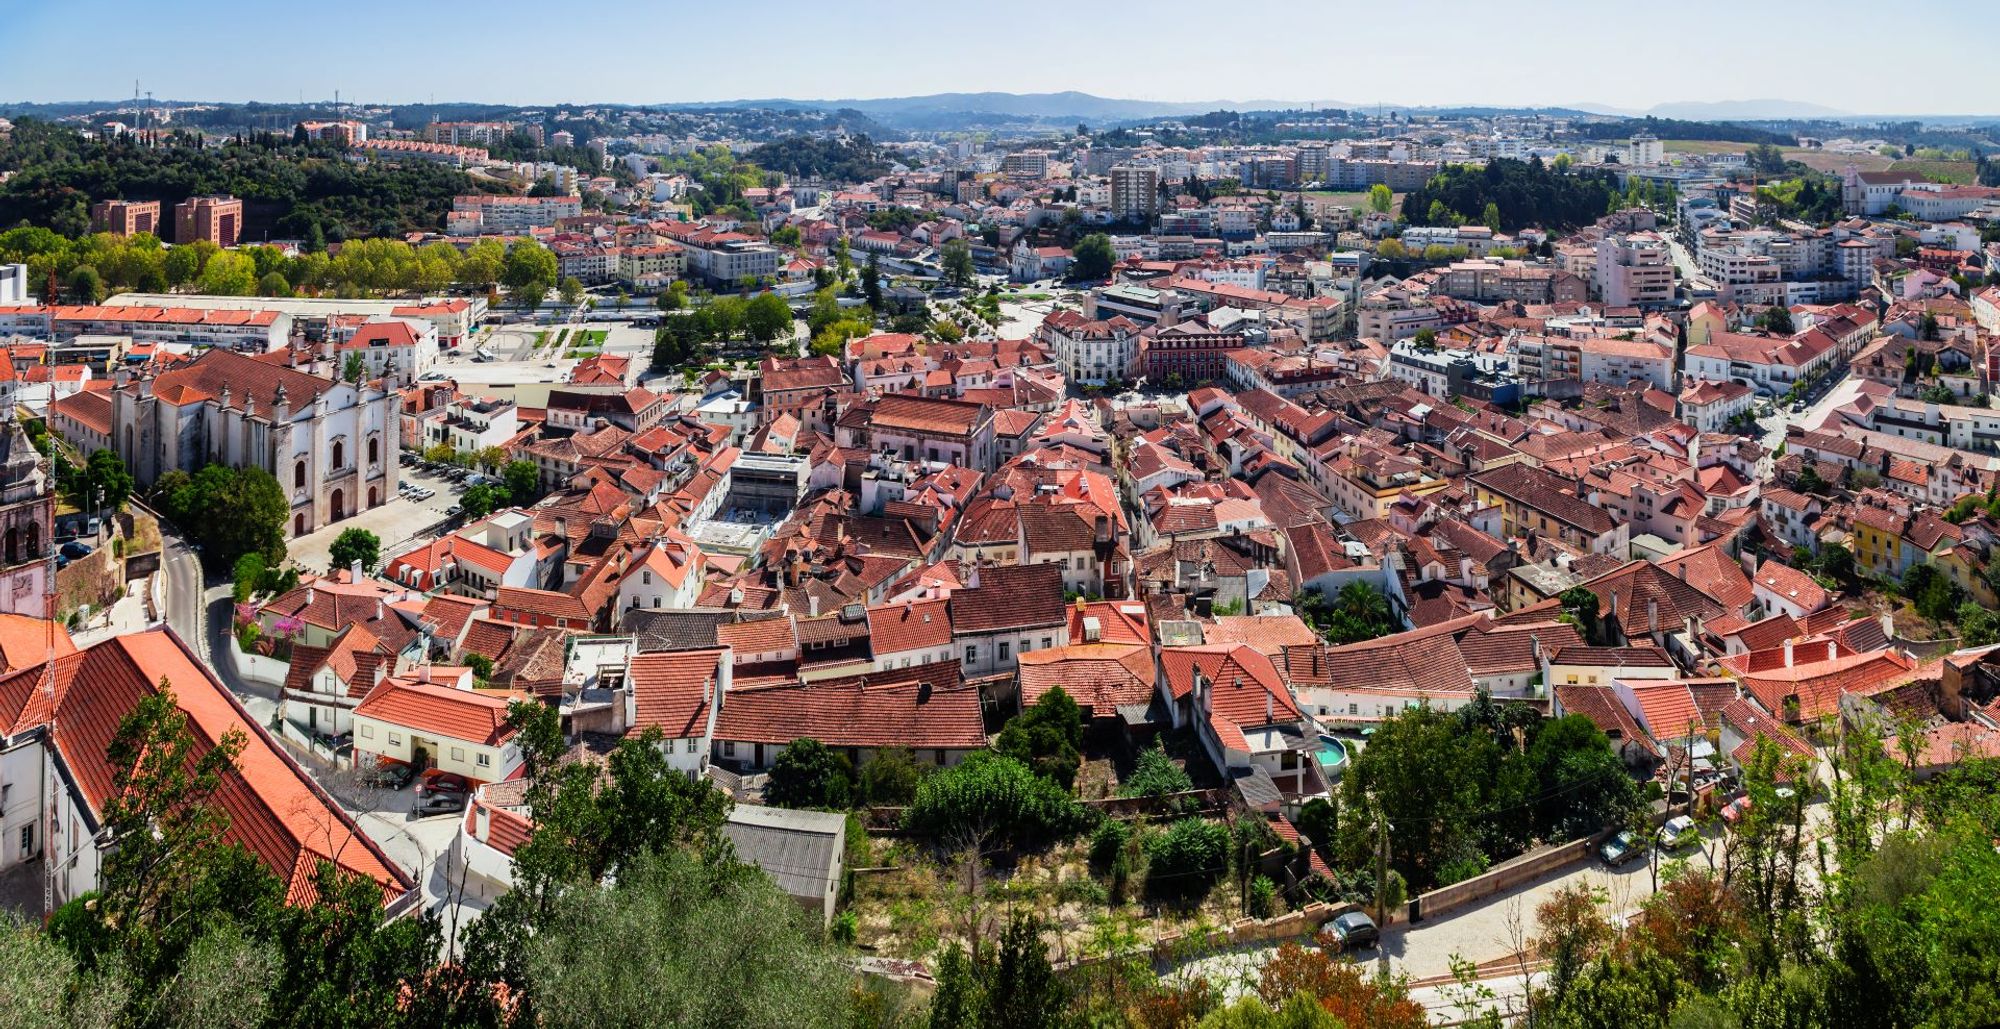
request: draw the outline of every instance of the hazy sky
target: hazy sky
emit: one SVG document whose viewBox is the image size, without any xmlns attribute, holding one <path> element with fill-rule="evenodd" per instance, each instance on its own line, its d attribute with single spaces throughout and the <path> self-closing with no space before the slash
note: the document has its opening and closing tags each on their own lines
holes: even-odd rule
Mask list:
<svg viewBox="0 0 2000 1029">
<path fill-rule="evenodd" d="M 1859 113 L 2000 113 L 2000 66 L 1992 59 L 1993 0 L 1903 0 L 1890 6 L 1858 0 L 1693 0 L 1668 5 L 1579 0 L 1422 0 L 1410 4 L 1365 0 L 975 4 L 963 0 L 682 2 L 678 0 L 606 0 L 572 5 L 536 0 L 334 0 L 327 2 L 104 0 L 0 1 L 0 100 L 107 99 L 131 95 L 134 77 L 161 99 L 267 100 L 342 97 L 381 102 L 460 100 L 508 103 L 700 101 L 763 97 L 827 98 L 895 96 L 947 91 L 1083 91 L 1105 96 L 1154 100 L 1269 99 L 1438 104 L 1557 105 L 1585 102 L 1640 109 L 1662 102 L 1782 98 Z"/>
</svg>

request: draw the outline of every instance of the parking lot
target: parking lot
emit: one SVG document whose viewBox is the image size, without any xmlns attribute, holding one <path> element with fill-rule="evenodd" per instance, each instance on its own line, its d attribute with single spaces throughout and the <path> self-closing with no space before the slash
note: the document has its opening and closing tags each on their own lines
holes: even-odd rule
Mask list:
<svg viewBox="0 0 2000 1029">
<path fill-rule="evenodd" d="M 381 541 L 384 560 L 422 539 L 433 538 L 444 529 L 464 487 L 440 474 L 406 464 L 399 471 L 400 482 L 430 490 L 431 496 L 421 499 L 408 493 L 401 493 L 379 507 L 367 510 L 289 542 L 288 553 L 303 570 L 329 571 L 329 550 L 340 534 L 349 528 L 362 528 L 374 533 Z"/>
</svg>

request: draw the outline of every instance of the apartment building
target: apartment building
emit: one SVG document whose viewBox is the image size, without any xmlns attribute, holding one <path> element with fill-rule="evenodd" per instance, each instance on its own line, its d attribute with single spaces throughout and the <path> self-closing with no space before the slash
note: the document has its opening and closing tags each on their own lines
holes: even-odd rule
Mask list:
<svg viewBox="0 0 2000 1029">
<path fill-rule="evenodd" d="M 1140 353 L 1142 339 L 1140 326 L 1120 316 L 1114 316 L 1108 320 L 1092 319 L 1072 311 L 1058 310 L 1048 316 L 1037 330 L 1037 341 L 1050 349 L 1066 377 L 1072 382 L 1101 385 L 1114 381 L 1130 382 L 1141 374 Z"/>
<path fill-rule="evenodd" d="M 1653 233 L 1610 234 L 1598 242 L 1591 271 L 1594 293 L 1607 307 L 1659 307 L 1673 303 L 1675 288 L 1674 268 L 1666 241 Z"/>
<path fill-rule="evenodd" d="M 445 225 L 450 235 L 475 235 L 490 234 L 511 235 L 524 234 L 535 228 L 553 226 L 561 219 L 581 217 L 581 197 L 572 196 L 531 197 L 480 194 L 455 197 Z"/>
<path fill-rule="evenodd" d="M 121 237 L 144 233 L 159 235 L 162 207 L 159 201 L 104 200 L 93 205 L 90 212 L 92 231 L 110 233 Z"/>
<path fill-rule="evenodd" d="M 175 206 L 175 243 L 185 245 L 202 239 L 224 248 L 235 246 L 240 238 L 243 226 L 243 202 L 239 199 L 224 195 L 190 197 Z"/>
<path fill-rule="evenodd" d="M 1159 209 L 1160 189 L 1160 170 L 1154 166 L 1122 165 L 1110 170 L 1110 209 L 1115 218 L 1122 221 L 1150 224 Z"/>
</svg>

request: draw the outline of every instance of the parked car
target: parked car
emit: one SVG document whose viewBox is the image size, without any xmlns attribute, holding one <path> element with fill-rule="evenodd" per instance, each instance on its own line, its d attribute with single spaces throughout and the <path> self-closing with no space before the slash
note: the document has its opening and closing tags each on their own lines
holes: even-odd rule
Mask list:
<svg viewBox="0 0 2000 1029">
<path fill-rule="evenodd" d="M 1700 836 L 1699 830 L 1693 819 L 1687 815 L 1679 815 L 1671 818 L 1661 826 L 1658 832 L 1659 845 L 1663 850 L 1676 851 L 1684 849 L 1698 843 Z"/>
<path fill-rule="evenodd" d="M 1351 911 L 1338 916 L 1329 923 L 1329 930 L 1341 950 L 1354 950 L 1375 945 L 1379 939 L 1379 929 L 1371 917 L 1362 911 Z"/>
<path fill-rule="evenodd" d="M 73 540 L 62 545 L 59 552 L 62 556 L 72 560 L 80 560 L 93 552 L 93 548 L 89 545 L 75 540 Z"/>
<path fill-rule="evenodd" d="M 461 504 L 452 504 L 445 512 L 446 517 L 454 517 L 460 514 L 463 509 Z"/>
<path fill-rule="evenodd" d="M 429 796 L 442 793 L 452 793 L 463 794 L 470 791 L 470 782 L 458 774 L 431 769 L 425 772 L 418 782 L 417 793 L 421 796 Z"/>
<path fill-rule="evenodd" d="M 412 818 L 420 818 L 462 812 L 467 804 L 468 794 L 461 792 L 435 794 L 422 798 L 411 810 Z"/>
<path fill-rule="evenodd" d="M 1613 867 L 1620 867 L 1645 854 L 1647 850 L 1643 837 L 1630 831 L 1625 831 L 1617 834 L 1600 846 L 1599 855 L 1606 865 Z"/>
<path fill-rule="evenodd" d="M 363 777 L 364 784 L 375 788 L 397 790 L 405 788 L 415 778 L 416 772 L 414 766 L 399 763 L 383 765 L 369 771 Z"/>
</svg>

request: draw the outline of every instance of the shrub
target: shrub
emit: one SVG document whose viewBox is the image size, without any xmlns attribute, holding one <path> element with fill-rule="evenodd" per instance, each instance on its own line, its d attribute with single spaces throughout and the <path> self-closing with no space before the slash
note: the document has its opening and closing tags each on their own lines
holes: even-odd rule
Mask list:
<svg viewBox="0 0 2000 1029">
<path fill-rule="evenodd" d="M 1058 782 L 1066 791 L 1072 784 L 1081 762 L 1083 726 L 1080 708 L 1063 689 L 1055 688 L 1042 695 L 1037 701 L 1008 722 L 995 741 L 995 750 L 1032 768 L 1034 772 Z"/>
<path fill-rule="evenodd" d="M 860 770 L 859 779 L 860 798 L 868 805 L 888 806 L 907 805 L 914 796 L 923 774 L 909 748 L 889 748 L 881 750 Z"/>
<path fill-rule="evenodd" d="M 1089 860 L 1092 867 L 1101 870 L 1108 870 L 1124 850 L 1131 837 L 1131 826 L 1113 819 L 1107 819 L 1100 823 L 1092 835 Z"/>
<path fill-rule="evenodd" d="M 1193 788 L 1192 781 L 1184 770 L 1166 754 L 1156 742 L 1139 754 L 1133 774 L 1121 785 L 1121 795 L 1129 797 L 1150 797 L 1185 792 Z"/>
<path fill-rule="evenodd" d="M 1228 869 L 1230 832 L 1221 824 L 1196 818 L 1181 819 L 1149 840 L 1146 849 L 1148 859 L 1147 888 L 1152 895 L 1170 899 L 1185 899 L 1202 896 Z"/>
<path fill-rule="evenodd" d="M 858 931 L 858 918 L 852 910 L 841 912 L 834 917 L 830 929 L 831 936 L 834 941 L 843 944 L 851 944 L 855 941 Z"/>
<path fill-rule="evenodd" d="M 1107 906 L 1110 902 L 1110 894 L 1104 885 L 1091 878 L 1080 877 L 1061 881 L 1057 886 L 1056 895 L 1059 903 L 1072 903 L 1088 906 Z"/>
<path fill-rule="evenodd" d="M 1248 896 L 1248 910 L 1252 916 L 1261 919 L 1271 918 L 1277 911 L 1277 896 L 1275 884 L 1266 876 L 1258 875 L 1251 881 Z"/>
<path fill-rule="evenodd" d="M 1092 826 L 1095 815 L 1058 784 L 1037 776 L 1018 760 L 990 752 L 974 752 L 959 765 L 932 773 L 919 783 L 913 802 L 904 815 L 905 828 L 939 838 L 963 830 L 991 831 L 1012 846 L 1031 846 L 1071 837 Z"/>
</svg>

